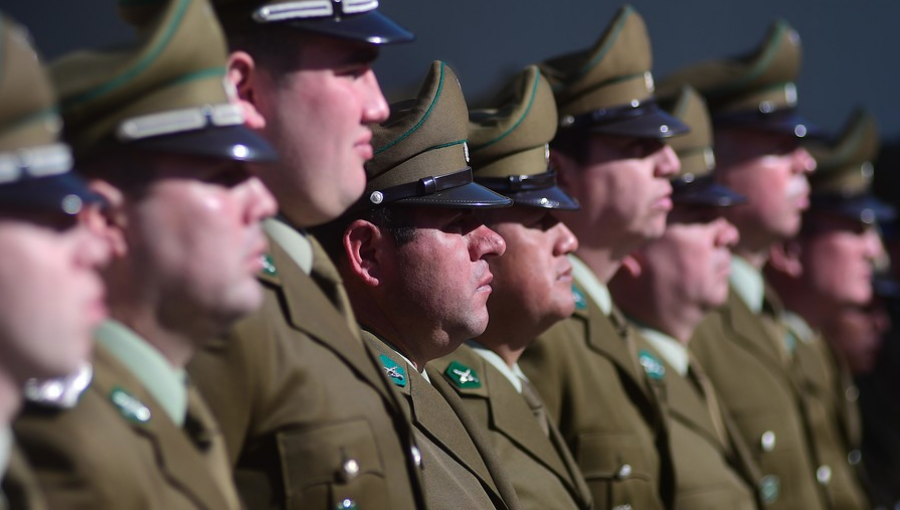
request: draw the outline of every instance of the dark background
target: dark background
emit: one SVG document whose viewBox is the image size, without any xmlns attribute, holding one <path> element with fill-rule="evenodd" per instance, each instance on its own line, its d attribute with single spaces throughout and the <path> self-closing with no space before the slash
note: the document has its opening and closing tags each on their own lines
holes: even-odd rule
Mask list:
<svg viewBox="0 0 900 510">
<path fill-rule="evenodd" d="M 742 53 L 759 45 L 771 21 L 782 16 L 797 29 L 803 41 L 804 61 L 798 85 L 800 109 L 808 117 L 828 130 L 838 130 L 856 105 L 866 106 L 876 115 L 885 138 L 900 138 L 900 97 L 898 87 L 900 75 L 900 2 L 885 0 L 757 0 L 753 1 L 715 0 L 636 0 L 631 3 L 646 21 L 654 49 L 654 74 L 658 80 L 672 70 L 696 60 Z M 446 60 L 457 73 L 470 102 L 476 106 L 488 99 L 507 76 L 524 66 L 554 55 L 591 46 L 605 29 L 620 4 L 585 0 L 452 0 L 383 0 L 380 10 L 417 34 L 418 40 L 411 44 L 385 48 L 375 67 L 389 100 L 397 100 L 414 93 L 431 60 Z M 44 56 L 51 59 L 76 48 L 131 40 L 131 31 L 117 20 L 113 0 L 0 0 L 0 7 L 30 28 Z"/>
</svg>

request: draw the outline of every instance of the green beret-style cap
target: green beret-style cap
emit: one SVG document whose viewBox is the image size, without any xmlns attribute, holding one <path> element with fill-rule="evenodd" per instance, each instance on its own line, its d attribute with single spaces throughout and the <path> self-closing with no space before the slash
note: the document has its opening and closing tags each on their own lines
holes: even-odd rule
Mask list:
<svg viewBox="0 0 900 510">
<path fill-rule="evenodd" d="M 513 199 L 515 204 L 546 208 L 574 210 L 579 208 L 578 203 L 556 186 L 556 174 L 549 169 L 549 143 L 557 132 L 557 109 L 549 84 L 536 66 L 531 66 L 515 76 L 494 101 L 495 107 L 470 112 L 469 133 L 470 154 L 476 182 Z"/>
<path fill-rule="evenodd" d="M 662 105 L 671 113 L 691 128 L 688 134 L 666 141 L 677 154 L 681 163 L 681 170 L 678 175 L 672 178 L 673 192 L 672 198 L 675 203 L 703 205 L 728 206 L 745 202 L 746 198 L 727 187 L 715 182 L 711 174 L 716 165 L 713 150 L 713 135 L 711 123 L 706 105 L 702 97 L 692 87 L 683 87 L 675 97 L 660 100 Z"/>
<path fill-rule="evenodd" d="M 242 112 L 235 100 L 236 93 L 225 79 L 226 46 L 223 35 L 207 0 L 151 0 L 137 4 L 121 0 L 120 8 L 121 17 L 135 24 L 140 37 L 135 45 L 78 52 L 61 58 L 51 65 L 51 72 L 61 97 L 61 106 L 66 128 L 65 134 L 78 156 L 89 156 L 115 145 L 240 160 L 262 161 L 275 159 L 274 151 L 265 141 L 245 127 Z"/>
<path fill-rule="evenodd" d="M 59 141 L 63 123 L 56 108 L 55 95 L 48 77 L 33 47 L 28 31 L 11 18 L 0 13 L 0 207 L 37 208 L 57 210 L 67 214 L 75 214 L 81 209 L 83 202 L 97 199 L 71 171 L 73 160 L 69 147 Z"/>
<path fill-rule="evenodd" d="M 402 205 L 457 207 L 494 207 L 511 205 L 512 201 L 473 182 L 466 140 L 468 129 L 468 110 L 456 75 L 444 62 L 436 61 L 431 66 L 416 99 L 391 105 L 391 117 L 382 125 L 373 127 L 374 158 L 365 165 L 368 176 L 366 192 L 354 210 L 394 204 Z"/>
<path fill-rule="evenodd" d="M 645 138 L 667 138 L 684 132 L 688 129 L 678 121 L 659 109 L 654 100 L 654 81 L 650 71 L 652 63 L 650 42 L 644 20 L 631 6 L 625 5 L 620 9 L 610 25 L 593 47 L 547 60 L 539 65 L 552 87 L 557 103 L 562 128 L 585 126 L 593 131 L 607 134 Z"/>
<path fill-rule="evenodd" d="M 868 223 L 889 219 L 893 217 L 893 210 L 886 204 L 872 196 L 871 185 L 874 175 L 873 162 L 879 152 L 879 141 L 877 125 L 872 114 L 862 109 L 857 109 L 853 113 L 841 133 L 833 140 L 829 142 L 822 141 L 812 142 L 806 146 L 817 163 L 816 171 L 810 176 L 811 196 L 810 210 L 820 210 L 832 212 Z"/>
<path fill-rule="evenodd" d="M 214 4 L 219 17 L 227 31 L 263 27 L 270 24 L 282 24 L 298 30 L 378 45 L 407 42 L 414 40 L 415 36 L 378 11 L 379 0 L 214 0 Z"/>
<path fill-rule="evenodd" d="M 740 126 L 785 133 L 803 137 L 812 132 L 812 126 L 796 114 L 797 98 L 796 80 L 801 64 L 802 50 L 800 38 L 796 31 L 784 20 L 777 20 L 770 27 L 761 45 L 748 54 L 732 58 L 714 59 L 686 67 L 664 78 L 659 84 L 659 94 L 664 95 L 672 94 L 687 84 L 696 89 L 705 99 L 716 126 Z"/>
</svg>

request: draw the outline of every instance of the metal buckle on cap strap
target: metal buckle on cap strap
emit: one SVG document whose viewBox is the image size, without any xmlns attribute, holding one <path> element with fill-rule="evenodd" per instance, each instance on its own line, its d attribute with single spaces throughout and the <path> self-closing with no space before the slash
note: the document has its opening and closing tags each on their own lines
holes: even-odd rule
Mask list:
<svg viewBox="0 0 900 510">
<path fill-rule="evenodd" d="M 0 153 L 0 184 L 14 182 L 26 178 L 37 178 L 65 174 L 72 168 L 73 160 L 71 152 L 68 146 L 62 143 L 22 149 L 12 152 Z"/>
<path fill-rule="evenodd" d="M 219 104 L 200 107 L 169 111 L 145 115 L 127 119 L 120 124 L 116 136 L 123 141 L 132 141 L 157 136 L 197 130 L 204 128 L 209 125 L 218 126 L 244 125 L 244 117 L 239 105 L 233 104 Z"/>
<path fill-rule="evenodd" d="M 252 18 L 259 23 L 275 22 L 294 19 L 303 19 L 329 17 L 344 14 L 356 14 L 370 11 L 376 9 L 379 4 L 378 0 L 316 0 L 310 1 L 286 2 L 267 5 L 259 8 L 253 13 Z"/>
<path fill-rule="evenodd" d="M 556 172 L 550 171 L 544 173 L 533 175 L 513 175 L 505 177 L 493 177 L 479 178 L 476 182 L 497 192 L 513 192 L 533 190 L 538 190 L 550 188 L 556 184 Z"/>
<path fill-rule="evenodd" d="M 468 166 L 465 170 L 439 176 L 430 176 L 422 178 L 413 183 L 409 183 L 371 192 L 368 200 L 375 205 L 386 205 L 407 198 L 430 195 L 445 190 L 465 185 L 473 182 L 472 171 Z"/>
</svg>

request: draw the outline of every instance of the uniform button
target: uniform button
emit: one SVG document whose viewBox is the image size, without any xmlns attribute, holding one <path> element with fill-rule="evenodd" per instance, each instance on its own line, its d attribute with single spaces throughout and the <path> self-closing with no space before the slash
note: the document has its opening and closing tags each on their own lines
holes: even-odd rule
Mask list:
<svg viewBox="0 0 900 510">
<path fill-rule="evenodd" d="M 824 465 L 818 468 L 816 472 L 816 477 L 819 483 L 823 485 L 827 485 L 830 482 L 832 474 L 830 466 Z"/>
<path fill-rule="evenodd" d="M 857 402 L 859 395 L 859 390 L 855 385 L 851 385 L 846 388 L 845 392 L 845 396 L 848 402 Z"/>
<path fill-rule="evenodd" d="M 336 510 L 357 510 L 358 508 L 354 500 L 346 498 L 337 504 Z"/>
<path fill-rule="evenodd" d="M 625 479 L 631 476 L 632 472 L 632 467 L 628 464 L 622 465 L 617 473 L 617 477 L 620 479 Z"/>
<path fill-rule="evenodd" d="M 854 449 L 849 452 L 848 457 L 848 461 L 850 465 L 855 465 L 859 464 L 862 458 L 862 454 L 860 450 Z"/>
<path fill-rule="evenodd" d="M 351 480 L 358 475 L 360 470 L 360 466 L 357 460 L 351 458 L 344 461 L 342 468 L 345 482 Z"/>
<path fill-rule="evenodd" d="M 763 452 L 770 452 L 774 450 L 776 443 L 776 435 L 773 431 L 769 430 L 764 432 L 761 436 L 760 440 L 760 444 Z"/>
<path fill-rule="evenodd" d="M 415 464 L 417 467 L 421 467 L 422 463 L 422 456 L 420 451 L 417 446 L 413 445 L 411 448 L 411 454 Z"/>
</svg>

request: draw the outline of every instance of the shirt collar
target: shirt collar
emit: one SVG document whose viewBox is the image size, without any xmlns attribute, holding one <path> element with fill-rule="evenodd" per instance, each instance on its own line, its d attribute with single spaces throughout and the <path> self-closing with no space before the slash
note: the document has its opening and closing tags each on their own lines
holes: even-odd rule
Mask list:
<svg viewBox="0 0 900 510">
<path fill-rule="evenodd" d="M 265 231 L 278 245 L 282 247 L 296 264 L 300 267 L 302 271 L 308 275 L 311 273 L 313 262 L 313 252 L 311 243 L 307 237 L 305 232 L 297 230 L 288 224 L 282 219 L 278 218 L 269 218 L 263 221 L 263 227 Z"/>
<path fill-rule="evenodd" d="M 786 309 L 781 317 L 795 336 L 805 343 L 812 343 L 816 335 L 814 331 L 803 317 Z"/>
<path fill-rule="evenodd" d="M 497 369 L 513 386 L 520 395 L 522 392 L 522 381 L 526 376 L 517 363 L 510 368 L 506 363 L 498 354 L 483 346 L 475 340 L 470 340 L 465 343 L 470 346 L 476 354 L 480 356 L 486 361 Z"/>
<path fill-rule="evenodd" d="M 592 270 L 582 261 L 571 253 L 568 257 L 572 265 L 573 278 L 583 287 L 583 289 L 595 303 L 603 312 L 607 316 L 611 313 L 612 307 L 612 300 L 608 287 L 597 278 Z"/>
<path fill-rule="evenodd" d="M 672 337 L 657 330 L 635 323 L 634 325 L 639 332 L 676 372 L 683 377 L 687 375 L 690 363 L 687 347 Z"/>
<path fill-rule="evenodd" d="M 120 322 L 110 319 L 101 324 L 97 331 L 97 339 L 115 358 L 125 365 L 160 405 L 178 427 L 184 424 L 188 404 L 185 371 L 172 366 L 160 352 L 135 332 Z"/>
<path fill-rule="evenodd" d="M 757 314 L 761 313 L 765 294 L 765 290 L 763 277 L 760 271 L 755 268 L 744 259 L 734 254 L 731 260 L 731 272 L 729 280 L 732 286 L 747 306 L 753 313 Z"/>
</svg>

